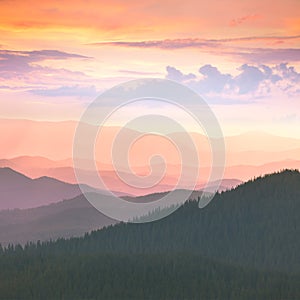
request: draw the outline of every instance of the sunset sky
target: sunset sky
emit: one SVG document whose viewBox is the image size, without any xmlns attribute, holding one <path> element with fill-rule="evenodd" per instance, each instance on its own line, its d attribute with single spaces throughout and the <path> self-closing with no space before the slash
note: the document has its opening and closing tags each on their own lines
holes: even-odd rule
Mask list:
<svg viewBox="0 0 300 300">
<path fill-rule="evenodd" d="M 77 120 L 87 105 L 105 89 L 132 79 L 154 77 L 171 79 L 184 84 L 198 92 L 211 106 L 217 116 L 226 135 L 230 135 L 248 131 L 257 130 L 285 136 L 300 137 L 300 0 L 273 1 L 269 0 L 179 1 L 138 0 L 116 1 L 33 1 L 5 0 L 0 2 L 0 119 L 59 120 Z"/>
</svg>

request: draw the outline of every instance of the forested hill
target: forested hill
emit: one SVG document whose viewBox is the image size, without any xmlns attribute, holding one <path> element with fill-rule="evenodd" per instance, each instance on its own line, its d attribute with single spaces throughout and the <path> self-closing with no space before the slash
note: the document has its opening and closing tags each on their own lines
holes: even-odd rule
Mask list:
<svg viewBox="0 0 300 300">
<path fill-rule="evenodd" d="M 101 251 L 113 253 L 147 253 L 178 252 L 187 251 L 215 258 L 219 260 L 229 261 L 258 268 L 274 270 L 290 270 L 300 271 L 299 251 L 300 247 L 300 172 L 287 170 L 280 173 L 265 176 L 246 183 L 233 190 L 217 194 L 210 204 L 203 209 L 199 209 L 196 201 L 189 202 L 168 217 L 156 222 L 141 224 L 121 224 L 103 229 L 87 235 L 83 238 L 79 238 L 68 240 L 61 240 L 55 243 L 43 244 L 41 249 L 46 252 L 55 250 L 62 252 L 97 252 Z"/>
<path fill-rule="evenodd" d="M 7 297 L 11 295 L 9 287 L 9 276 L 16 276 L 15 285 L 22 286 L 26 282 L 31 288 L 32 296 L 38 295 L 36 284 L 49 287 L 59 279 L 63 286 L 55 291 L 72 295 L 82 295 L 90 291 L 89 298 L 94 299 L 100 295 L 114 299 L 143 299 L 146 294 L 149 299 L 200 299 L 200 295 L 205 299 L 300 299 L 300 291 L 298 286 L 300 270 L 300 175 L 298 171 L 285 170 L 281 172 L 253 180 L 242 185 L 233 190 L 218 194 L 206 208 L 199 209 L 196 201 L 186 203 L 170 216 L 157 222 L 141 224 L 119 224 L 88 234 L 84 237 L 48 243 L 27 245 L 24 249 L 17 247 L 2 251 L 0 258 L 0 295 L 2 290 Z M 45 296 L 45 291 L 40 291 L 40 297 Z M 7 274 L 3 273 L 4 268 L 8 270 Z"/>
</svg>

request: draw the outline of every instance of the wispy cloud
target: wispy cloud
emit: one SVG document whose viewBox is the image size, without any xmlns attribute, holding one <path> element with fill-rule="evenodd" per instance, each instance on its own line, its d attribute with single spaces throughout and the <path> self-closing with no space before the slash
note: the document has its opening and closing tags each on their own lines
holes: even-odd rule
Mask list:
<svg viewBox="0 0 300 300">
<path fill-rule="evenodd" d="M 145 76 L 154 76 L 163 75 L 163 73 L 159 72 L 155 72 L 143 71 L 127 70 L 119 70 L 120 73 L 123 73 L 131 75 L 136 75 L 140 76 L 139 75 L 143 76 L 147 75 Z"/>
<path fill-rule="evenodd" d="M 231 51 L 227 54 L 234 56 L 250 63 L 271 63 L 292 62 L 296 62 L 300 61 L 300 48 L 283 49 L 275 48 L 254 48 L 250 49 L 246 49 L 241 51 Z"/>
<path fill-rule="evenodd" d="M 55 50 L 22 51 L 0 50 L 0 77 L 2 80 L 2 85 L 11 90 L 27 90 L 40 95 L 46 95 L 46 91 L 50 90 L 49 95 L 52 93 L 54 95 L 56 89 L 65 84 L 74 86 L 88 81 L 89 78 L 84 72 L 69 70 L 66 68 L 57 68 L 51 66 L 51 63 L 45 63 L 45 61 L 79 59 L 91 59 L 89 57 L 82 55 Z M 66 93 L 64 89 L 58 91 Z"/>
<path fill-rule="evenodd" d="M 188 38 L 184 39 L 170 39 L 160 40 L 138 41 L 123 41 L 103 42 L 91 43 L 88 45 L 101 46 L 120 46 L 124 47 L 145 48 L 150 48 L 171 49 L 194 48 L 202 48 L 210 46 L 217 46 L 217 42 L 212 40 L 208 40 L 193 38 Z"/>
<path fill-rule="evenodd" d="M 60 60 L 74 58 L 82 58 L 86 59 L 90 57 L 77 54 L 64 52 L 56 50 L 50 50 L 28 51 L 20 51 L 4 50 L 0 50 L 0 65 L 1 71 L 7 71 L 22 70 L 24 71 L 32 69 L 32 63 L 40 62 L 47 60 Z"/>
<path fill-rule="evenodd" d="M 275 48 L 270 46 L 284 43 L 286 41 L 291 40 L 300 41 L 300 35 L 294 35 L 292 36 L 254 36 L 233 38 L 215 39 L 203 39 L 195 38 L 173 39 L 155 40 L 141 41 L 122 41 L 102 42 L 89 44 L 89 45 L 100 46 L 106 46 L 123 47 L 147 49 L 148 48 L 154 48 L 166 50 L 176 50 L 180 49 L 193 48 L 216 55 L 233 57 L 238 60 L 247 63 L 270 63 L 293 62 L 300 61 L 300 48 L 282 48 Z M 257 42 L 267 45 L 262 47 L 253 47 L 253 43 L 259 43 Z M 244 45 L 244 43 L 250 43 L 250 46 Z"/>
<path fill-rule="evenodd" d="M 99 93 L 96 88 L 95 86 L 83 86 L 76 85 L 72 86 L 63 86 L 55 88 L 51 88 L 45 89 L 47 88 L 39 89 L 34 89 L 28 91 L 36 95 L 50 97 L 75 97 L 79 98 L 84 97 L 96 97 Z"/>
<path fill-rule="evenodd" d="M 69 53 L 56 50 L 25 51 L 0 50 L 0 77 L 5 78 L 10 78 L 16 76 L 22 76 L 23 74 L 44 69 L 49 71 L 52 68 L 42 67 L 37 64 L 46 60 L 62 60 L 74 58 L 79 59 L 88 59 L 89 57 L 72 53 Z"/>
<path fill-rule="evenodd" d="M 133 41 L 121 41 L 101 42 L 91 43 L 87 45 L 102 46 L 118 46 L 140 48 L 150 48 L 171 49 L 194 48 L 201 48 L 221 46 L 226 43 L 236 42 L 257 41 L 281 41 L 295 39 L 300 39 L 300 35 L 295 35 L 291 36 L 254 36 L 233 38 L 215 39 L 186 38 L 180 39 L 171 39 L 155 40 Z"/>
</svg>

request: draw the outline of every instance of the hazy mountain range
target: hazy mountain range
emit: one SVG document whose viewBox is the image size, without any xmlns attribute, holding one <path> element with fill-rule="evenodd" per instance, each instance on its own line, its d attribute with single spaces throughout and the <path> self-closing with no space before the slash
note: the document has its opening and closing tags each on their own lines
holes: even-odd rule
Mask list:
<svg viewBox="0 0 300 300">
<path fill-rule="evenodd" d="M 74 185 L 59 181 L 55 179 L 47 177 L 32 179 L 9 168 L 0 168 L 0 243 L 6 245 L 9 243 L 24 243 L 28 241 L 45 240 L 54 239 L 61 237 L 79 236 L 89 231 L 100 228 L 106 225 L 115 223 L 116 222 L 100 213 L 84 198 L 78 185 Z M 142 203 L 153 201 L 159 199 L 168 193 L 164 192 L 137 197 L 127 196 L 122 196 L 128 201 Z M 219 190 L 224 190 L 229 189 L 241 183 L 239 180 L 223 180 L 220 184 Z M 108 197 L 102 190 L 100 194 L 98 190 L 90 188 L 90 192 L 97 192 L 100 198 Z M 190 198 L 195 200 L 201 193 L 201 191 L 192 191 Z M 212 183 L 211 189 L 215 190 L 216 186 L 219 182 Z"/>
<path fill-rule="evenodd" d="M 0 119 L 0 133 L 3 145 L 0 150 L 0 167 L 9 167 L 31 178 L 37 178 L 46 176 L 73 184 L 77 184 L 72 158 L 73 139 L 77 124 L 75 121 L 54 122 Z M 126 167 L 124 160 L 114 167 L 111 156 L 112 146 L 120 127 L 102 127 L 100 137 L 96 140 L 95 151 L 97 169 L 108 188 L 117 192 L 139 196 L 152 193 L 161 192 L 178 188 L 186 188 L 191 189 L 192 174 L 195 169 L 195 164 L 187 162 L 187 173 L 184 177 L 184 181 L 181 185 L 176 186 L 182 165 L 176 150 L 167 139 L 174 139 L 181 142 L 184 132 L 175 132 L 167 134 L 166 139 L 152 135 L 143 136 L 142 142 L 138 142 L 133 145 L 128 158 L 132 172 L 140 176 L 148 176 L 152 171 L 155 178 L 159 180 L 159 184 L 147 189 L 141 190 L 130 185 L 139 182 L 139 178 L 135 179 Z M 287 168 L 300 168 L 300 139 L 278 136 L 261 132 L 250 132 L 244 134 L 225 137 L 226 155 L 226 161 L 224 178 L 245 181 L 258 176 Z M 193 140 L 200 159 L 199 168 L 199 175 L 196 181 L 195 189 L 201 189 L 209 177 L 212 160 L 209 143 L 206 137 L 202 134 L 191 132 L 190 135 Z M 82 160 L 80 168 L 85 178 L 79 183 L 88 185 L 98 189 L 105 189 L 104 185 L 99 185 L 98 175 L 95 170 L 91 170 L 86 161 Z M 129 128 L 123 130 L 122 140 L 133 140 L 141 134 L 140 132 Z M 166 165 L 159 163 L 149 166 L 149 158 L 157 153 L 165 158 Z M 184 147 L 187 154 L 192 153 L 193 149 L 179 143 L 179 148 Z M 164 177 L 160 180 L 161 172 L 165 172 Z M 129 184 L 120 179 L 120 174 Z M 119 176 L 115 171 L 115 167 L 119 171 Z"/>
<path fill-rule="evenodd" d="M 65 183 L 55 179 L 47 177 L 41 177 L 36 179 L 32 179 L 9 168 L 0 168 L 0 209 L 29 208 L 45 205 L 56 202 L 63 201 L 61 200 L 72 198 L 81 194 L 81 191 L 78 185 Z"/>
<path fill-rule="evenodd" d="M 17 209 L 0 211 L 0 243 L 4 246 L 10 243 L 14 244 L 19 243 L 24 244 L 29 241 L 43 241 L 65 237 L 80 236 L 92 230 L 100 229 L 104 226 L 116 223 L 116 221 L 109 218 L 102 214 L 97 210 L 85 199 L 83 194 L 72 199 L 63 201 L 45 206 L 28 209 Z"/>
<path fill-rule="evenodd" d="M 28 295 L 34 298 L 55 299 L 65 294 L 68 299 L 96 298 L 107 299 L 197 299 L 201 298 L 206 299 L 299 299 L 299 282 L 300 276 L 299 243 L 300 175 L 299 171 L 286 170 L 279 173 L 265 176 L 245 183 L 232 190 L 217 195 L 207 207 L 200 209 L 195 201 L 187 202 L 170 216 L 156 222 L 140 224 L 131 224 L 121 223 L 87 234 L 83 237 L 27 245 L 23 248 L 19 246 L 9 248 L 4 251 L 0 248 L 1 281 L 0 286 L 1 295 L 5 298 L 17 299 Z M 77 201 L 78 208 L 82 210 L 82 203 Z"/>
</svg>

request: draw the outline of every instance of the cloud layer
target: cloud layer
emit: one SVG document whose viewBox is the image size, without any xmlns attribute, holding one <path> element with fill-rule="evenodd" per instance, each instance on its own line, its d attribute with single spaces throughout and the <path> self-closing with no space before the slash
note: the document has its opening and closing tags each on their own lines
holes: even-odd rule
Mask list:
<svg viewBox="0 0 300 300">
<path fill-rule="evenodd" d="M 201 94 L 210 97 L 213 99 L 219 99 L 223 103 L 222 101 L 227 98 L 240 96 L 240 100 L 244 96 L 250 96 L 245 99 L 251 99 L 255 100 L 257 98 L 271 96 L 275 89 L 280 90 L 290 96 L 296 96 L 300 94 L 300 75 L 293 66 L 290 66 L 286 63 L 282 63 L 274 66 L 260 65 L 255 65 L 243 64 L 238 69 L 239 73 L 236 75 L 222 73 L 218 68 L 209 64 L 199 67 L 199 74 L 185 74 L 173 67 L 169 66 L 166 69 L 167 73 L 166 78 L 172 80 L 185 84 Z"/>
<path fill-rule="evenodd" d="M 68 70 L 70 69 L 53 67 L 52 68 L 51 63 L 45 64 L 45 62 L 54 61 L 64 61 L 72 59 L 78 60 L 81 59 L 91 59 L 89 57 L 77 54 L 54 50 L 22 51 L 0 50 L 0 79 L 6 84 L 1 85 L 1 89 L 18 90 L 24 90 L 38 96 L 57 97 L 85 97 L 83 96 L 94 97 L 97 93 L 95 86 L 91 84 L 89 76 L 82 72 Z"/>
<path fill-rule="evenodd" d="M 235 38 L 215 39 L 204 39 L 194 38 L 172 39 L 156 40 L 140 41 L 118 41 L 93 43 L 89 45 L 98 46 L 112 46 L 119 47 L 140 48 L 144 49 L 151 48 L 166 50 L 175 50 L 191 48 L 197 49 L 218 55 L 233 57 L 237 60 L 247 63 L 271 63 L 292 62 L 296 62 L 300 61 L 300 48 L 282 47 L 277 46 L 283 44 L 287 41 L 300 41 L 300 35 L 294 35 L 292 36 L 252 36 Z M 265 45 L 265 47 L 253 47 L 253 43 L 261 43 Z"/>
</svg>

